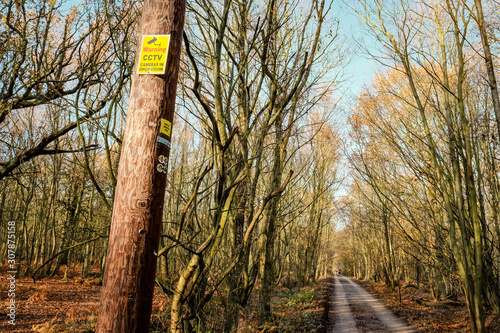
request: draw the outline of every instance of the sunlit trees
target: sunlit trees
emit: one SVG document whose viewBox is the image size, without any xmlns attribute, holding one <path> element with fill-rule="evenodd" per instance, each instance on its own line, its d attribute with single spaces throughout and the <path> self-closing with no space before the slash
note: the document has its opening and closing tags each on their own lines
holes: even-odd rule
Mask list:
<svg viewBox="0 0 500 333">
<path fill-rule="evenodd" d="M 157 283 L 169 300 L 168 314 L 161 321 L 173 331 L 206 330 L 215 302 L 223 302 L 226 331 L 237 331 L 241 307 L 246 305 L 252 292 L 259 294 L 262 322 L 271 317 L 270 298 L 272 289 L 278 282 L 290 287 L 313 281 L 329 271 L 333 254 L 330 248 L 334 217 L 338 210 L 336 192 L 339 185 L 340 139 L 335 122 L 336 104 L 340 98 L 336 93 L 348 56 L 328 1 L 305 2 L 221 1 L 189 1 L 182 59 L 171 157 L 160 247 Z M 123 1 L 82 1 L 76 8 L 60 2 L 2 1 L 1 104 L 0 181 L 0 219 L 18 221 L 18 254 L 24 268 L 21 272 L 37 278 L 53 275 L 69 264 L 81 263 L 84 276 L 106 263 L 106 247 L 117 176 L 136 41 L 137 19 L 141 3 Z M 2 242 L 0 256 L 7 249 Z"/>
<path fill-rule="evenodd" d="M 262 319 L 270 318 L 270 288 L 276 279 L 274 261 L 280 222 L 280 198 L 295 166 L 287 162 L 296 150 L 288 142 L 298 133 L 297 129 L 301 120 L 335 85 L 336 81 L 326 82 L 332 70 L 339 71 L 344 55 L 339 52 L 328 56 L 323 50 L 336 46 L 336 39 L 327 40 L 322 38 L 321 32 L 331 27 L 323 22 L 328 11 L 323 1 L 318 1 L 299 9 L 296 3 L 256 3 L 243 1 L 237 4 L 226 1 L 219 3 L 191 2 L 186 42 L 187 48 L 184 86 L 189 99 L 183 104 L 190 113 L 185 116 L 194 119 L 192 133 L 201 140 L 197 175 L 185 199 L 177 221 L 172 221 L 175 233 L 166 232 L 165 254 L 176 251 L 183 257 L 184 267 L 178 273 L 180 277 L 172 288 L 173 297 L 171 331 L 187 330 L 200 323 L 199 312 L 221 286 L 227 295 L 224 302 L 227 332 L 237 329 L 239 308 L 245 305 L 260 273 Z M 197 219 L 207 227 L 199 229 L 193 225 Z M 331 222 L 326 216 L 315 223 Z M 335 61 L 324 67 L 325 61 L 329 58 Z M 307 28 L 312 28 L 313 34 L 306 33 Z"/>
<path fill-rule="evenodd" d="M 392 226 L 386 236 L 393 234 L 383 248 L 390 248 L 397 234 L 402 248 L 406 242 L 418 246 L 419 251 L 404 250 L 418 259 L 417 264 L 427 271 L 427 278 L 432 279 L 438 293 L 445 292 L 443 283 L 453 286 L 452 281 L 459 277 L 464 287 L 473 331 L 484 332 L 484 308 L 498 309 L 498 296 L 495 290 L 498 278 L 497 269 L 491 259 L 498 246 L 494 246 L 498 235 L 487 230 L 495 230 L 498 220 L 496 204 L 496 175 L 498 171 L 491 161 L 498 148 L 492 135 L 494 109 L 486 98 L 491 90 L 484 78 L 485 69 L 477 50 L 479 45 L 472 32 L 474 28 L 470 9 L 467 4 L 448 1 L 407 3 L 402 1 L 386 7 L 376 0 L 372 5 L 362 1 L 359 12 L 367 28 L 377 39 L 382 47 L 379 57 L 389 68 L 386 74 L 379 74 L 372 87 L 361 95 L 351 120 L 353 125 L 353 138 L 358 148 L 350 159 L 357 173 L 358 186 L 370 188 L 371 195 L 366 194 L 363 205 L 377 206 L 382 215 L 381 226 Z M 394 261 L 394 252 L 386 252 L 384 260 Z M 385 223 L 386 213 L 391 224 Z"/>
<path fill-rule="evenodd" d="M 0 121 L 1 129 L 6 135 L 2 143 L 3 156 L 0 165 L 0 179 L 6 177 L 22 164 L 36 156 L 71 152 L 81 148 L 77 146 L 61 147 L 58 140 L 81 124 L 90 121 L 108 105 L 119 99 L 131 73 L 127 44 L 123 44 L 124 37 L 134 20 L 134 7 L 127 3 L 119 12 L 111 6 L 97 1 L 89 1 L 78 7 L 75 6 L 64 10 L 59 2 L 18 1 L 2 1 L 2 27 L 0 61 L 1 86 L 0 91 Z M 18 127 L 16 121 L 21 117 L 33 130 L 32 137 L 27 137 L 26 129 Z"/>
<path fill-rule="evenodd" d="M 20 212 L 19 199 L 10 195 L 28 187 L 33 196 L 26 202 L 27 214 L 7 217 L 22 222 L 19 255 L 27 269 L 22 272 L 41 276 L 56 272 L 50 267 L 54 261 L 57 267 L 66 262 L 68 255 L 78 261 L 94 262 L 102 259 L 104 241 L 97 244 L 84 242 L 106 237 L 110 206 L 113 200 L 114 176 L 117 165 L 123 118 L 122 102 L 125 98 L 133 64 L 134 36 L 130 34 L 134 29 L 137 9 L 134 4 L 126 1 L 111 3 L 100 1 L 83 1 L 76 7 L 56 1 L 2 1 L 0 68 L 2 79 L 0 87 L 0 130 L 2 134 L 0 145 L 0 176 L 6 211 Z M 87 244 L 87 255 L 83 255 L 70 249 Z"/>
</svg>

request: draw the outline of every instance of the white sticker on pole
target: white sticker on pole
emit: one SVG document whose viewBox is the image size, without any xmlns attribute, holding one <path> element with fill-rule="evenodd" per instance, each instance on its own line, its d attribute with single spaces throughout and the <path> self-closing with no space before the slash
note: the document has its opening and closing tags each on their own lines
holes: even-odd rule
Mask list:
<svg viewBox="0 0 500 333">
<path fill-rule="evenodd" d="M 139 64 L 137 71 L 138 74 L 164 74 L 166 69 L 166 62 L 167 58 L 170 35 L 144 35 L 142 39 L 142 43 L 141 47 Z"/>
</svg>

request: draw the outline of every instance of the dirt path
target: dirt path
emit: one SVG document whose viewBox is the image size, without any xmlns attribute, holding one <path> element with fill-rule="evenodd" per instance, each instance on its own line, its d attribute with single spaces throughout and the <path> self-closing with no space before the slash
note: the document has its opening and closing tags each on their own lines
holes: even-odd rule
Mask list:
<svg viewBox="0 0 500 333">
<path fill-rule="evenodd" d="M 334 323 L 328 333 L 387 332 L 408 333 L 416 332 L 410 328 L 391 312 L 387 309 L 383 303 L 367 292 L 356 283 L 340 275 L 335 275 L 335 294 L 331 296 L 330 303 L 330 323 Z"/>
</svg>

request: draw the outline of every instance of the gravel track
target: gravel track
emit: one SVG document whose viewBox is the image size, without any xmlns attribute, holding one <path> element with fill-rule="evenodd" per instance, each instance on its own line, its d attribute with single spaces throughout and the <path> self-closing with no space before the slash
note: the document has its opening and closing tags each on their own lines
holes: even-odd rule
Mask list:
<svg viewBox="0 0 500 333">
<path fill-rule="evenodd" d="M 335 292 L 330 299 L 330 319 L 331 327 L 327 333 L 353 333 L 376 332 L 415 333 L 416 331 L 409 327 L 389 310 L 386 307 L 382 302 L 364 290 L 361 286 L 349 279 L 340 275 L 335 275 Z"/>
</svg>

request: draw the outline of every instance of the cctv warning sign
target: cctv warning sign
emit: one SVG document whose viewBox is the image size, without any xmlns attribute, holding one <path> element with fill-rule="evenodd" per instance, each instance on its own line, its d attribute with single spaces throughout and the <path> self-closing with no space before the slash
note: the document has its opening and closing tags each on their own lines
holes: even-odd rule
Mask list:
<svg viewBox="0 0 500 333">
<path fill-rule="evenodd" d="M 138 74 L 164 74 L 166 65 L 170 35 L 143 35 L 140 55 L 140 59 L 137 71 Z"/>
</svg>

